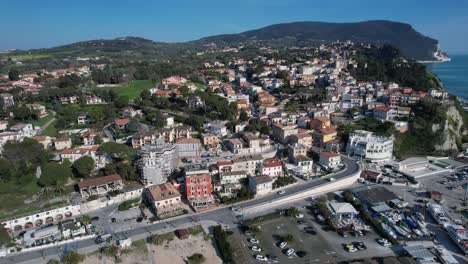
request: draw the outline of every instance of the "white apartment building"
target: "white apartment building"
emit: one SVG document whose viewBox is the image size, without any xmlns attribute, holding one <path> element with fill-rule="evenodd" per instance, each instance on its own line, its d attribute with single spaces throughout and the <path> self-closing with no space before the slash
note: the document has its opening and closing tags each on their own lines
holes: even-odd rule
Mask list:
<svg viewBox="0 0 468 264">
<path fill-rule="evenodd" d="M 341 164 L 341 157 L 338 153 L 334 152 L 322 151 L 321 153 L 320 151 L 319 164 L 328 169 L 333 169 L 331 170 L 338 168 Z"/>
<path fill-rule="evenodd" d="M 161 139 L 155 145 L 151 145 L 143 146 L 140 151 L 141 157 L 138 162 L 138 166 L 141 176 L 141 180 L 144 185 L 149 186 L 147 185 L 162 184 L 167 181 L 167 177 L 173 172 L 176 167 L 177 157 L 176 148 L 174 144 L 164 143 Z"/>
<path fill-rule="evenodd" d="M 347 147 L 347 154 L 355 157 L 359 159 L 364 159 L 373 162 L 379 162 L 388 160 L 392 158 L 393 146 L 393 139 L 391 138 L 380 136 L 376 136 L 371 132 L 363 130 L 357 130 L 349 135 L 349 139 Z"/>
</svg>

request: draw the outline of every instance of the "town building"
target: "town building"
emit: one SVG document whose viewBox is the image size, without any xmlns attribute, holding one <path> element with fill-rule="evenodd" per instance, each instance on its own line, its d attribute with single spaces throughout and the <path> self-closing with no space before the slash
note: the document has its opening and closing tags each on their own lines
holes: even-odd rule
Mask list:
<svg viewBox="0 0 468 264">
<path fill-rule="evenodd" d="M 1 99 L 0 102 L 0 106 L 4 109 L 14 106 L 15 104 L 14 98 L 12 94 L 7 93 L 3 93 L 1 94 L 0 95 Z"/>
<path fill-rule="evenodd" d="M 357 130 L 350 134 L 347 147 L 347 154 L 353 156 L 358 159 L 362 159 L 373 162 L 379 162 L 389 160 L 392 158 L 393 148 L 393 139 L 388 137 L 378 136 L 375 135 L 371 132 L 363 130 Z"/>
<path fill-rule="evenodd" d="M 4 131 L 7 130 L 8 126 L 8 124 L 9 122 L 5 120 L 0 120 L 0 131 Z"/>
<path fill-rule="evenodd" d="M 83 114 L 82 114 L 78 116 L 77 119 L 77 124 L 80 125 L 84 125 L 90 123 L 90 121 L 87 115 Z"/>
<path fill-rule="evenodd" d="M 285 175 L 283 174 L 282 161 L 276 158 L 270 158 L 272 159 L 268 159 L 264 160 L 261 166 L 261 170 L 260 171 L 261 175 L 266 175 L 272 177 L 270 178 L 274 178 Z"/>
<path fill-rule="evenodd" d="M 290 137 L 298 133 L 298 129 L 296 125 L 292 124 L 285 125 L 279 124 L 276 124 L 272 125 L 272 133 L 274 138 L 278 141 L 283 144 L 287 144 Z"/>
<path fill-rule="evenodd" d="M 249 188 L 251 192 L 257 196 L 264 195 L 272 192 L 273 188 L 273 179 L 266 175 L 262 175 L 264 176 L 250 176 L 249 179 Z"/>
<path fill-rule="evenodd" d="M 57 150 L 61 150 L 68 149 L 72 147 L 72 142 L 70 138 L 57 138 L 55 139 L 54 140 L 54 148 Z"/>
<path fill-rule="evenodd" d="M 126 118 L 124 119 L 115 119 L 113 124 L 115 129 L 119 130 L 123 130 L 126 129 L 126 128 L 130 121 L 130 120 Z"/>
<path fill-rule="evenodd" d="M 319 164 L 323 166 L 323 167 L 327 169 L 334 170 L 340 167 L 341 165 L 341 156 L 337 153 L 336 152 L 322 151 L 319 156 Z"/>
<path fill-rule="evenodd" d="M 327 128 L 316 130 L 314 133 L 314 145 L 318 147 L 324 147 L 325 144 L 330 141 L 334 140 L 337 136 L 337 132 L 335 128 L 333 128 L 329 127 L 331 128 Z"/>
<path fill-rule="evenodd" d="M 117 173 L 112 175 L 104 176 L 80 181 L 77 185 L 81 196 L 85 198 L 94 195 L 102 195 L 112 191 L 121 190 L 123 186 L 122 178 Z"/>
<path fill-rule="evenodd" d="M 36 134 L 36 130 L 34 130 L 34 128 L 32 124 L 24 124 L 20 123 L 13 126 L 11 126 L 9 130 L 13 132 L 16 132 L 20 138 L 29 137 L 31 137 L 35 135 Z"/>
<path fill-rule="evenodd" d="M 137 166 L 140 172 L 142 182 L 145 186 L 164 183 L 167 181 L 167 177 L 176 169 L 177 157 L 176 148 L 174 144 L 168 143 L 164 143 L 161 139 L 154 145 L 148 145 L 141 148 L 140 151 L 141 158 L 137 161 Z"/>
<path fill-rule="evenodd" d="M 188 158 L 199 157 L 201 153 L 201 147 L 200 140 L 196 138 L 179 138 L 175 143 L 177 154 L 179 158 Z"/>
<path fill-rule="evenodd" d="M 339 221 L 343 224 L 347 222 L 350 224 L 354 221 L 355 218 L 358 214 L 357 210 L 349 203 L 328 202 L 328 208 L 333 218 L 334 218 Z"/>
<path fill-rule="evenodd" d="M 212 179 L 210 173 L 203 173 L 201 174 L 196 174 L 186 175 L 185 180 L 186 192 L 186 196 L 192 207 L 197 211 L 207 209 L 213 207 L 215 202 L 214 198 L 212 194 Z"/>
<path fill-rule="evenodd" d="M 80 137 L 82 141 L 83 145 L 88 146 L 97 144 L 96 139 L 98 137 L 98 133 L 93 131 L 89 131 L 84 133 L 80 136 Z"/>
<path fill-rule="evenodd" d="M 52 138 L 48 136 L 34 136 L 33 139 L 40 143 L 46 150 L 50 148 L 52 144 Z"/>
<path fill-rule="evenodd" d="M 190 138 L 192 133 L 191 127 L 183 126 L 179 126 L 171 128 L 164 128 L 154 132 L 139 132 L 133 135 L 132 140 L 132 148 L 139 148 L 146 145 L 154 145 L 160 139 L 167 143 L 175 143 L 178 139 L 183 138 Z"/>
<path fill-rule="evenodd" d="M 177 215 L 181 213 L 182 207 L 181 194 L 172 183 L 164 183 L 162 184 L 149 186 L 146 190 L 145 197 L 151 205 L 155 213 L 158 218 L 166 218 L 172 216 Z"/>
</svg>

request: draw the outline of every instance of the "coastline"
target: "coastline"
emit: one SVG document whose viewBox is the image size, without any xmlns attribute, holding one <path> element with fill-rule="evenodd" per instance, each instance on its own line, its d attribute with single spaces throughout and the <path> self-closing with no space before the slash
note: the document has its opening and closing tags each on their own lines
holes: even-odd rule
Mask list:
<svg viewBox="0 0 468 264">
<path fill-rule="evenodd" d="M 450 59 L 452 58 L 448 57 L 440 60 L 436 60 L 430 61 L 432 60 L 424 61 L 416 61 L 419 63 L 424 64 L 439 63 L 449 62 L 452 60 Z"/>
</svg>

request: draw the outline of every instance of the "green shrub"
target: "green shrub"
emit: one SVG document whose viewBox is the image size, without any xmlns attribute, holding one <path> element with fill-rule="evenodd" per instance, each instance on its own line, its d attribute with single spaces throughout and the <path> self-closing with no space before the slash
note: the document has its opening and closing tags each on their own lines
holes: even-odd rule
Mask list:
<svg viewBox="0 0 468 264">
<path fill-rule="evenodd" d="M 222 258 L 224 262 L 226 262 L 235 263 L 233 257 L 234 253 L 232 248 L 227 239 L 228 234 L 223 230 L 221 226 L 220 227 L 219 225 L 215 227 L 214 232 L 214 238 L 217 246 L 220 252 Z"/>
</svg>

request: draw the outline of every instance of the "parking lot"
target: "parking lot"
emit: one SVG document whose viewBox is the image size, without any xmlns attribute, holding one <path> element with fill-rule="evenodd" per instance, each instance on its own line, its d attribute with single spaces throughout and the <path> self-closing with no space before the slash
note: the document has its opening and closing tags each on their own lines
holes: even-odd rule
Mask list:
<svg viewBox="0 0 468 264">
<path fill-rule="evenodd" d="M 261 262 L 255 259 L 255 255 L 259 254 L 264 255 L 277 256 L 280 263 L 333 263 L 347 259 L 354 258 L 365 258 L 375 256 L 394 256 L 394 252 L 389 248 L 381 246 L 375 241 L 379 236 L 372 231 L 361 237 L 354 237 L 350 234 L 345 238 L 333 231 L 324 231 L 327 229 L 315 221 L 309 211 L 302 208 L 300 212 L 304 214 L 304 218 L 298 219 L 291 217 L 283 216 L 263 222 L 257 225 L 259 230 L 252 233 L 247 232 L 247 234 L 242 230 L 234 230 L 234 247 L 238 258 L 244 263 L 256 263 Z M 349 253 L 344 250 L 342 243 L 363 242 L 366 246 L 368 250 L 362 250 L 353 253 Z M 288 248 L 293 248 L 296 253 L 289 257 L 285 254 Z M 289 240 L 284 248 L 279 247 L 280 243 L 286 239 Z M 256 252 L 252 250 L 252 246 L 257 246 L 261 248 L 262 252 Z M 258 240 L 258 244 L 249 242 L 252 237 Z M 308 228 L 315 230 L 309 233 L 304 230 Z M 300 256 L 302 252 L 305 252 L 305 256 Z"/>
<path fill-rule="evenodd" d="M 439 174 L 441 175 L 430 176 L 418 179 L 420 186 L 416 188 L 387 185 L 386 187 L 391 191 L 408 202 L 411 207 L 418 204 L 422 205 L 421 201 L 429 201 L 428 197 L 425 195 L 427 191 L 436 191 L 442 193 L 442 204 L 447 214 L 454 220 L 466 221 L 465 217 L 461 214 L 461 209 L 466 208 L 463 204 L 463 200 L 465 195 L 464 184 L 467 184 L 467 181 L 454 181 L 452 175 L 448 174 Z M 463 187 L 456 187 L 461 186 Z"/>
</svg>

